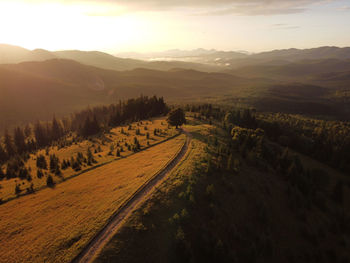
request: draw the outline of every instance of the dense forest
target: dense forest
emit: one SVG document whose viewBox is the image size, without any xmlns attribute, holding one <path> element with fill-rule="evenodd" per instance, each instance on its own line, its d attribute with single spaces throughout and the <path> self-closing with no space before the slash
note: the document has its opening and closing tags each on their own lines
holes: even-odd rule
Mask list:
<svg viewBox="0 0 350 263">
<path fill-rule="evenodd" d="M 350 174 L 350 126 L 349 122 L 337 121 L 331 121 L 309 118 L 304 116 L 280 113 L 262 113 L 252 109 L 223 109 L 219 107 L 215 107 L 210 104 L 195 106 L 187 106 L 186 109 L 192 112 L 196 112 L 201 116 L 208 120 L 213 119 L 220 121 L 228 131 L 231 131 L 233 126 L 240 126 L 246 128 L 255 129 L 259 128 L 263 130 L 268 139 L 284 146 L 305 154 L 344 172 Z"/>
</svg>

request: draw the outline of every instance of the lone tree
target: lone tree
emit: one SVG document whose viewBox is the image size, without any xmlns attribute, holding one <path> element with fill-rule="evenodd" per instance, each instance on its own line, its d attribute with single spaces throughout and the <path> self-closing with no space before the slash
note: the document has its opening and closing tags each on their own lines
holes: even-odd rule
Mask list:
<svg viewBox="0 0 350 263">
<path fill-rule="evenodd" d="M 173 126 L 177 126 L 175 127 L 177 128 L 186 122 L 185 114 L 181 108 L 179 108 L 172 110 L 169 114 L 167 120 L 168 123 Z"/>
</svg>

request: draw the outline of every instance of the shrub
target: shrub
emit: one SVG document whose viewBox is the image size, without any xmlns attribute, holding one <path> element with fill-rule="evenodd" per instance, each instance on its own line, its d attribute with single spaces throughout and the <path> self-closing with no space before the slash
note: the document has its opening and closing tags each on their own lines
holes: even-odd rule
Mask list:
<svg viewBox="0 0 350 263">
<path fill-rule="evenodd" d="M 26 190 L 28 194 L 30 193 L 34 193 L 34 186 L 32 182 L 31 185 L 29 187 L 28 186 Z"/>
<path fill-rule="evenodd" d="M 87 153 L 87 164 L 89 165 L 93 165 L 91 164 L 96 163 L 96 160 L 95 160 L 91 151 L 90 148 L 88 148 Z"/>
<path fill-rule="evenodd" d="M 15 194 L 18 195 L 19 195 L 22 190 L 20 189 L 20 185 L 18 184 L 16 184 L 15 189 Z"/>
</svg>

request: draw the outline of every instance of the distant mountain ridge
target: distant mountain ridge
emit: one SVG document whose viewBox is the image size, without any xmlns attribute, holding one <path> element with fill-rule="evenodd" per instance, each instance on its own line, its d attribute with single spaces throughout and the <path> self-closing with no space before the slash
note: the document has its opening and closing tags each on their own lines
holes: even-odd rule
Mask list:
<svg viewBox="0 0 350 263">
<path fill-rule="evenodd" d="M 178 61 L 173 61 L 169 62 L 165 61 L 159 61 L 151 62 L 140 60 L 121 58 L 99 51 L 85 51 L 75 50 L 53 51 L 53 52 L 41 49 L 31 50 L 25 49 L 21 47 L 13 46 L 4 44 L 0 44 L 0 64 L 10 64 L 33 61 L 44 61 L 50 59 L 71 59 L 83 64 L 89 65 L 102 68 L 121 71 L 122 70 L 131 70 L 137 68 L 147 68 L 157 70 L 169 70 L 173 68 L 177 68 L 194 69 L 202 71 L 219 71 L 220 69 L 216 66 L 206 65 L 198 63 Z"/>
<path fill-rule="evenodd" d="M 319 114 L 326 114 L 329 107 L 338 108 L 332 112 L 350 112 L 350 99 L 347 95 L 350 83 L 350 59 L 346 59 L 350 48 L 323 48 L 307 51 L 299 50 L 272 51 L 273 56 L 264 53 L 252 55 L 240 54 L 245 58 L 231 59 L 228 52 L 219 53 L 227 60 L 218 59 L 218 54 L 206 54 L 208 60 L 216 61 L 217 65 L 213 65 L 175 61 L 158 61 L 150 62 L 139 60 L 118 58 L 106 53 L 95 51 L 62 51 L 52 52 L 40 49 L 31 51 L 19 47 L 0 45 L 0 131 L 5 127 L 34 120 L 51 118 L 53 114 L 60 116 L 90 105 L 111 103 L 123 99 L 143 95 L 155 95 L 182 102 L 189 99 L 199 100 L 207 98 L 231 97 L 239 104 L 249 105 L 271 111 L 283 109 L 283 105 L 288 105 L 287 110 L 294 109 L 298 103 L 303 103 L 303 110 L 311 101 Z M 297 56 L 309 58 L 292 61 L 289 56 L 295 57 Z M 314 56 L 320 56 L 320 59 L 308 59 Z M 233 61 L 238 66 L 233 66 L 229 61 Z M 219 66 L 226 62 L 230 66 Z M 328 56 L 334 56 L 337 58 L 324 58 Z"/>
<path fill-rule="evenodd" d="M 251 53 L 244 51 L 220 51 L 213 49 L 209 50 L 203 49 L 198 49 L 186 51 L 180 50 L 171 50 L 163 52 L 139 53 L 119 53 L 120 56 L 126 58 L 135 58 L 151 60 L 180 60 L 188 62 L 192 62 L 208 64 L 229 68 L 238 68 L 244 66 L 263 64 L 285 64 L 301 60 L 335 59 L 350 59 L 350 47 L 341 48 L 337 47 L 330 47 L 326 46 L 322 47 L 307 49 L 297 49 L 293 48 L 289 49 L 274 50 L 265 52 L 255 53 Z"/>
<path fill-rule="evenodd" d="M 216 96 L 234 91 L 236 87 L 243 87 L 253 81 L 223 73 L 210 73 L 180 68 L 169 71 L 160 71 L 141 68 L 125 71 L 117 71 L 104 69 L 79 63 L 73 60 L 56 59 L 28 62 L 16 64 L 0 64 L 0 131 L 16 123 L 24 123 L 38 119 L 46 119 L 51 118 L 53 114 L 60 116 L 85 107 L 88 105 L 105 104 L 117 102 L 121 99 L 135 97 L 141 94 L 149 96 L 158 95 L 167 98 L 197 98 L 209 95 Z"/>
</svg>

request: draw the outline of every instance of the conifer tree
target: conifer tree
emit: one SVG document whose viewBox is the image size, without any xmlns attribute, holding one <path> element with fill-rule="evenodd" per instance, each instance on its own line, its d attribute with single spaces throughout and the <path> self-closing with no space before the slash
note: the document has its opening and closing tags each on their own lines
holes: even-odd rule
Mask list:
<svg viewBox="0 0 350 263">
<path fill-rule="evenodd" d="M 21 128 L 20 127 L 16 127 L 14 131 L 14 143 L 16 147 L 18 153 L 21 154 L 26 151 L 26 147 L 25 136 Z"/>
<path fill-rule="evenodd" d="M 54 187 L 55 183 L 51 175 L 48 175 L 46 182 L 47 186 L 50 187 Z"/>
<path fill-rule="evenodd" d="M 54 115 L 52 122 L 52 132 L 51 134 L 52 140 L 56 140 L 62 137 L 63 135 L 63 131 L 62 127 L 55 117 Z"/>
<path fill-rule="evenodd" d="M 5 178 L 5 174 L 1 166 L 0 167 L 0 180 L 3 180 Z"/>
<path fill-rule="evenodd" d="M 13 140 L 11 136 L 8 132 L 7 130 L 5 131 L 4 140 L 5 148 L 8 155 L 10 157 L 14 156 L 15 152 L 16 154 L 15 148 L 13 142 Z"/>
<path fill-rule="evenodd" d="M 48 142 L 47 135 L 47 131 L 44 127 L 40 122 L 37 122 L 34 127 L 34 133 L 35 139 L 39 147 L 41 147 L 46 146 Z"/>
<path fill-rule="evenodd" d="M 1 140 L 0 143 L 0 164 L 4 163 L 8 158 L 8 156 L 1 144 Z"/>
</svg>

